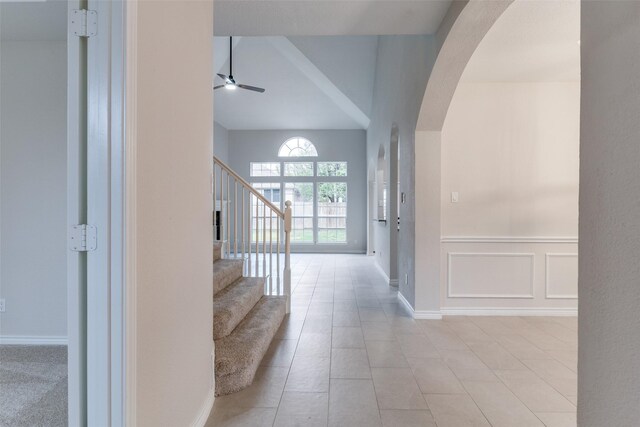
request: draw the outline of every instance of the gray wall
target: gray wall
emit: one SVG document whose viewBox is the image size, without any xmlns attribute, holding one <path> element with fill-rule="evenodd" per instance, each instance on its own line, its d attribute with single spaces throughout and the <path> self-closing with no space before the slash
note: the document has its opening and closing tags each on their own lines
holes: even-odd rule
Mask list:
<svg viewBox="0 0 640 427">
<path fill-rule="evenodd" d="M 390 279 L 399 279 L 399 288 L 404 297 L 413 305 L 415 298 L 414 234 L 415 230 L 414 208 L 415 174 L 414 156 L 416 124 L 428 78 L 436 56 L 434 38 L 430 36 L 380 36 L 379 41 L 371 124 L 367 132 L 367 155 L 369 176 L 373 176 L 375 169 L 380 145 L 384 144 L 388 171 L 395 166 L 390 164 L 390 137 L 393 124 L 397 124 L 399 131 L 400 161 L 400 191 L 406 193 L 406 203 L 401 205 L 400 211 L 401 225 L 398 235 L 392 215 L 393 198 L 388 201 L 387 224 L 370 222 L 376 260 L 388 276 L 391 271 L 398 271 L 398 276 Z M 392 233 L 396 233 L 398 240 L 398 254 L 392 249 Z M 399 260 L 398 266 L 391 265 Z"/>
<path fill-rule="evenodd" d="M 250 173 L 250 162 L 280 161 L 277 155 L 279 147 L 290 137 L 300 136 L 308 139 L 316 146 L 318 153 L 317 161 L 348 161 L 348 174 L 346 181 L 348 185 L 347 244 L 335 245 L 314 245 L 310 248 L 303 245 L 294 246 L 291 250 L 300 252 L 307 251 L 320 252 L 348 252 L 365 253 L 367 244 L 366 225 L 367 212 L 366 207 L 367 194 L 366 181 L 366 133 L 362 130 L 293 130 L 239 131 L 229 130 L 229 166 L 251 183 Z"/>
<path fill-rule="evenodd" d="M 66 42 L 54 41 L 4 41 L 0 49 L 0 122 L 0 210 L 1 243 L 0 254 L 0 298 L 6 298 L 6 312 L 0 314 L 0 336 L 9 336 L 66 338 L 66 134 Z"/>
<path fill-rule="evenodd" d="M 224 127 L 217 122 L 214 121 L 214 155 L 226 164 L 229 160 L 229 131 Z"/>
<path fill-rule="evenodd" d="M 640 74 L 640 2 L 605 2 L 587 1 L 582 3 L 581 47 L 582 61 L 580 175 L 579 346 L 578 423 L 581 427 L 626 426 L 638 425 L 640 418 L 640 276 Z"/>
</svg>

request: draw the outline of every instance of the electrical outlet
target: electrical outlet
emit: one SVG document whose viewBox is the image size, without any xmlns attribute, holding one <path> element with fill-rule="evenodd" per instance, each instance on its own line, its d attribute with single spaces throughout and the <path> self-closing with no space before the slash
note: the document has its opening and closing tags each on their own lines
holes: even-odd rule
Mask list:
<svg viewBox="0 0 640 427">
<path fill-rule="evenodd" d="M 1 299 L 0 300 L 0 312 L 5 312 L 5 299 L 3 298 Z"/>
</svg>

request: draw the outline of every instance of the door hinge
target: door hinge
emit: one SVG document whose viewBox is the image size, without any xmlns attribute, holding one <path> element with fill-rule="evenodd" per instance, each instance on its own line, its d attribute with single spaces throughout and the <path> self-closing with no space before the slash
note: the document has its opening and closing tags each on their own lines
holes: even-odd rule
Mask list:
<svg viewBox="0 0 640 427">
<path fill-rule="evenodd" d="M 91 37 L 97 34 L 98 21 L 97 12 L 93 10 L 79 9 L 75 9 L 70 12 L 70 16 L 69 27 L 72 34 L 81 37 Z"/>
<path fill-rule="evenodd" d="M 69 246 L 72 251 L 79 252 L 84 252 L 95 251 L 97 247 L 97 230 L 96 226 L 83 224 L 72 226 L 69 235 Z"/>
</svg>

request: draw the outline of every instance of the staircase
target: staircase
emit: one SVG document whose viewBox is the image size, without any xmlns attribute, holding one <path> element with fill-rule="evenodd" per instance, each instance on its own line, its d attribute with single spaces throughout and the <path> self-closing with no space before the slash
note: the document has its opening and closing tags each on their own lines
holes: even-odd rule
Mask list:
<svg viewBox="0 0 640 427">
<path fill-rule="evenodd" d="M 284 213 L 218 159 L 214 157 L 214 201 L 216 212 L 222 219 L 214 217 L 221 228 L 217 236 L 223 240 L 214 240 L 213 271 L 213 337 L 215 341 L 215 360 L 216 396 L 231 394 L 251 385 L 259 365 L 290 307 L 290 251 L 291 203 L 287 201 Z M 284 254 L 284 268 L 281 276 L 280 259 Z M 280 244 L 282 231 L 284 235 L 284 246 Z"/>
</svg>

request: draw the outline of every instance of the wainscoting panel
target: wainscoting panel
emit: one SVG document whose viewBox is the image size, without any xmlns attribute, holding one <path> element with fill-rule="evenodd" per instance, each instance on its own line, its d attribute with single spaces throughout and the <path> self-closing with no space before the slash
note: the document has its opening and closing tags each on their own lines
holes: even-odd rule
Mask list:
<svg viewBox="0 0 640 427">
<path fill-rule="evenodd" d="M 546 253 L 546 265 L 545 284 L 546 298 L 553 299 L 578 299 L 578 253 Z"/>
<path fill-rule="evenodd" d="M 448 271 L 447 294 L 449 298 L 533 298 L 534 270 L 534 253 L 461 253 L 449 252 L 448 257 Z"/>
<path fill-rule="evenodd" d="M 568 315 L 577 313 L 577 239 L 561 237 L 536 237 L 520 238 L 492 237 L 473 238 L 449 236 L 441 241 L 441 309 L 443 314 L 479 315 Z"/>
</svg>

